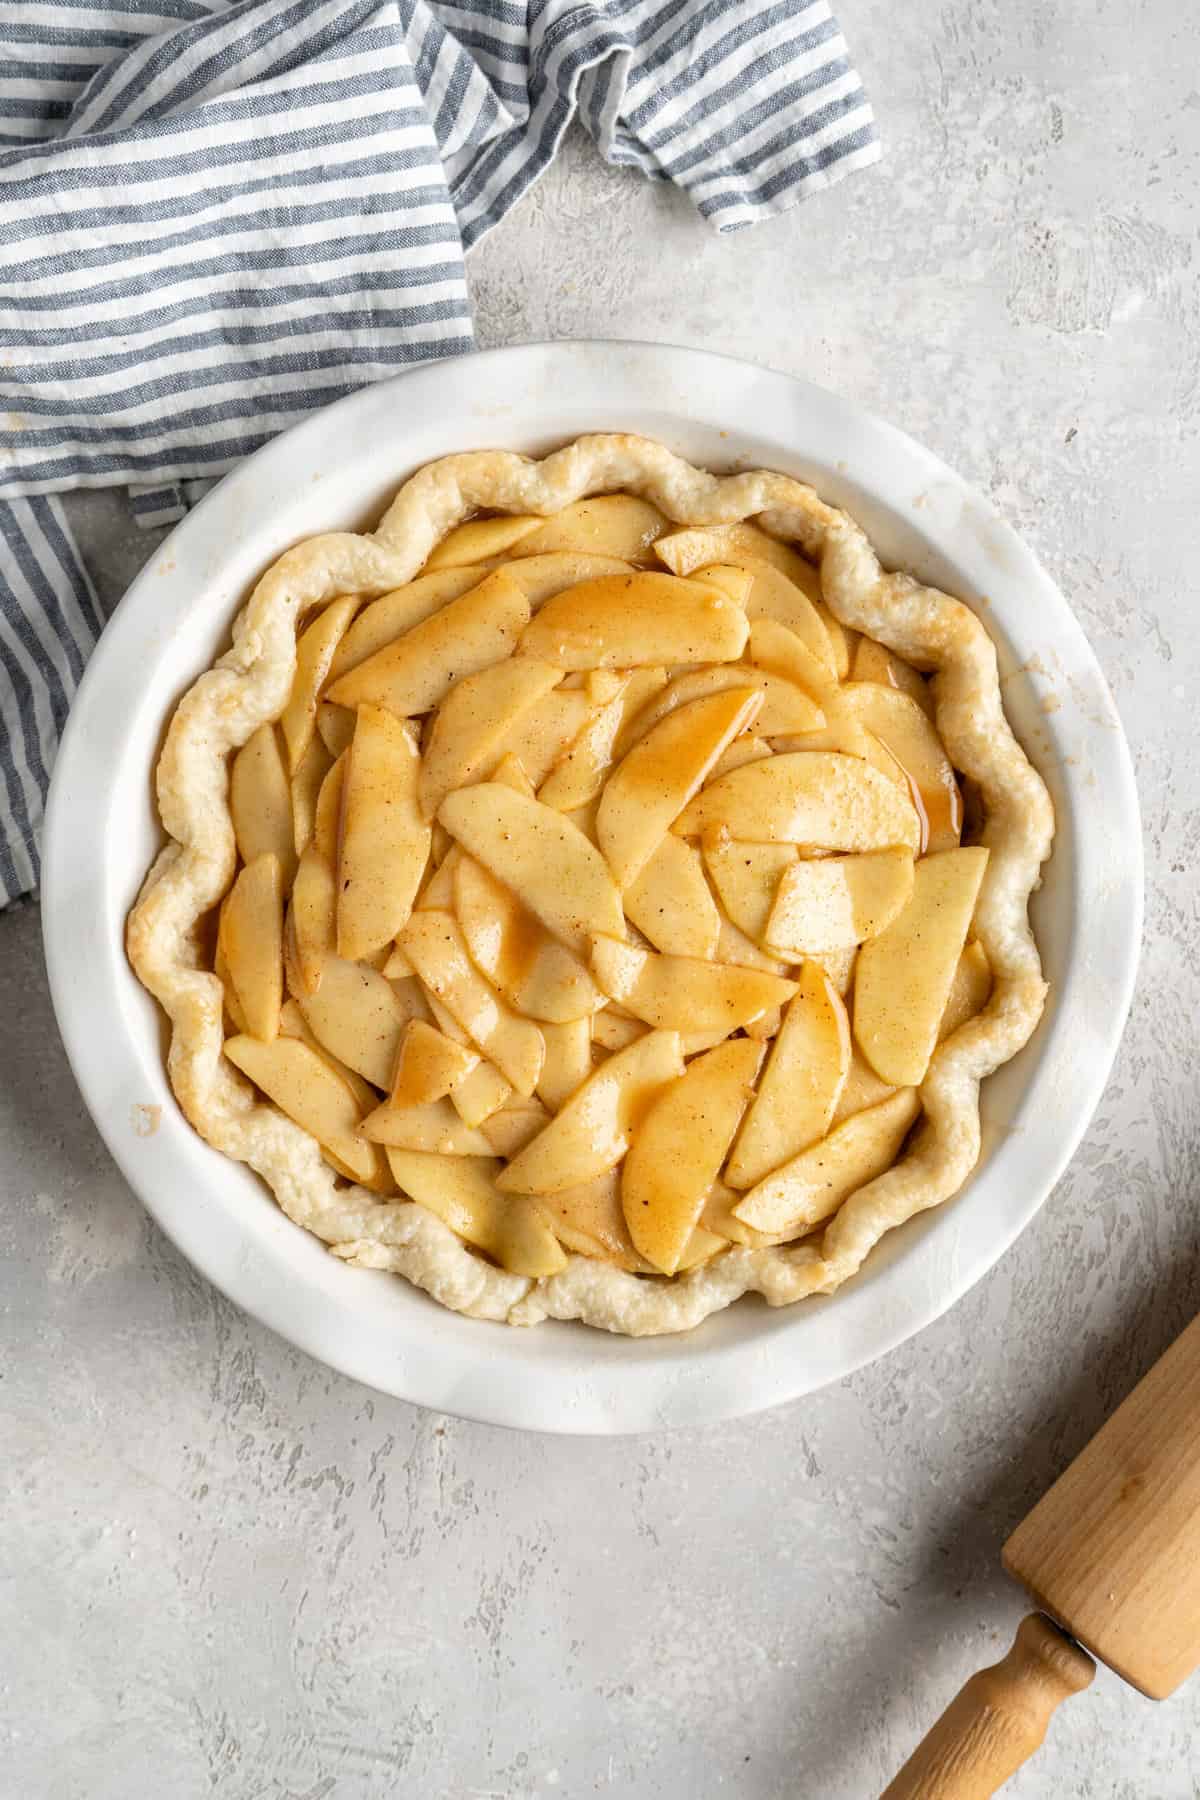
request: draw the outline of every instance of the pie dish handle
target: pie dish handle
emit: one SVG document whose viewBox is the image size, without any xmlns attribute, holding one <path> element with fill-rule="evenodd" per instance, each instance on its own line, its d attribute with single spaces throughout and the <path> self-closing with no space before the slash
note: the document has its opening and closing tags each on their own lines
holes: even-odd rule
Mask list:
<svg viewBox="0 0 1200 1800">
<path fill-rule="evenodd" d="M 1058 1704 L 1089 1686 L 1096 1670 L 1092 1658 L 1042 1614 L 1031 1614 L 1022 1621 L 1011 1649 L 1001 1661 L 976 1673 L 968 1680 L 881 1796 L 881 1800 L 988 1800 L 1039 1747 Z"/>
</svg>

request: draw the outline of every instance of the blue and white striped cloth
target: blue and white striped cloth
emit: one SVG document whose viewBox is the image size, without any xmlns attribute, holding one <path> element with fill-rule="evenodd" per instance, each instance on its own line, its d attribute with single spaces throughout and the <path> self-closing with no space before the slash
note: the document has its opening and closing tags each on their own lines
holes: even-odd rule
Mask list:
<svg viewBox="0 0 1200 1800">
<path fill-rule="evenodd" d="M 139 522 L 159 525 L 182 515 L 192 483 L 209 481 L 314 408 L 401 367 L 473 348 L 464 255 L 514 205 L 551 162 L 570 119 L 578 115 L 607 160 L 680 185 L 718 230 L 736 229 L 777 213 L 880 155 L 871 112 L 826 0 L 0 0 L 0 905 L 35 887 L 42 802 L 65 712 L 102 620 L 56 494 L 78 486 L 128 485 Z"/>
</svg>

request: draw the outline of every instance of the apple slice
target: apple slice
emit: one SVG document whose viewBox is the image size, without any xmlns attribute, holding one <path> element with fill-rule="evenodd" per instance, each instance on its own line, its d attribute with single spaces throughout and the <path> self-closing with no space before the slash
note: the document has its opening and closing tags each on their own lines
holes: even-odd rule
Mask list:
<svg viewBox="0 0 1200 1800">
<path fill-rule="evenodd" d="M 620 1170 L 614 1168 L 592 1180 L 556 1193 L 539 1197 L 538 1204 L 558 1238 L 569 1251 L 636 1273 L 650 1274 L 655 1271 L 636 1251 L 628 1232 L 622 1207 Z"/>
<path fill-rule="evenodd" d="M 872 732 L 863 730 L 866 752 L 865 758 L 876 769 L 906 791 L 918 815 L 922 837 L 922 848 L 919 854 L 924 854 L 927 847 L 928 825 L 920 795 L 913 781 L 882 742 Z"/>
<path fill-rule="evenodd" d="M 296 946 L 294 924 L 289 906 L 284 911 L 281 941 L 282 959 L 283 991 L 290 997 L 297 998 L 307 991 L 301 975 Z M 214 965 L 219 961 L 224 972 L 224 979 L 230 979 L 221 941 L 222 920 L 219 914 L 218 928 L 217 956 Z M 246 1030 L 243 1014 L 243 1022 L 239 1029 Z"/>
<path fill-rule="evenodd" d="M 415 972 L 396 979 L 389 978 L 389 984 L 400 1004 L 405 1021 L 415 1017 L 426 1023 L 436 1023 L 445 1035 L 453 1036 L 441 1018 L 435 1016 L 429 1003 L 430 997 Z"/>
<path fill-rule="evenodd" d="M 538 610 L 548 599 L 584 581 L 634 573 L 632 565 L 622 559 L 604 555 L 561 551 L 535 555 L 525 554 L 505 565 L 506 571 L 526 596 L 532 612 Z"/>
<path fill-rule="evenodd" d="M 332 1056 L 311 1033 L 295 1000 L 287 1000 L 281 1009 L 279 1030 L 281 1037 L 293 1038 L 304 1044 L 327 1064 L 353 1095 L 360 1117 L 372 1110 L 378 1102 L 378 1095 L 362 1077 Z M 382 1148 L 372 1145 L 372 1164 L 369 1173 L 361 1162 L 352 1169 L 327 1145 L 322 1145 L 326 1158 L 339 1173 L 380 1195 L 390 1196 L 396 1191 Z"/>
<path fill-rule="evenodd" d="M 297 1039 L 305 1044 L 328 1064 L 353 1094 L 362 1116 L 374 1109 L 379 1099 L 377 1092 L 365 1079 L 333 1055 L 313 1034 L 304 1017 L 300 1006 L 293 997 L 284 1002 L 280 1013 L 279 1036 Z"/>
<path fill-rule="evenodd" d="M 856 1047 L 852 1053 L 849 1070 L 831 1121 L 831 1127 L 835 1127 L 848 1117 L 877 1106 L 897 1092 L 895 1087 L 880 1080 Z"/>
<path fill-rule="evenodd" d="M 344 787 L 349 758 L 347 752 L 329 767 L 317 794 L 311 842 L 315 850 L 335 869 L 339 860 Z"/>
<path fill-rule="evenodd" d="M 894 760 L 858 721 L 843 709 L 839 694 L 831 707 L 824 727 L 800 733 L 772 735 L 772 749 L 777 753 L 808 751 L 833 751 L 856 756 L 871 763 L 894 780 L 904 779 Z"/>
<path fill-rule="evenodd" d="M 439 819 L 471 855 L 518 895 L 527 908 L 536 914 L 553 934 L 578 953 L 586 950 L 590 935 L 597 931 L 624 934 L 622 902 L 604 857 L 574 825 L 553 809 L 497 783 L 484 783 L 449 795 L 439 810 Z"/>
<path fill-rule="evenodd" d="M 956 847 L 961 837 L 963 820 L 962 799 L 955 773 L 932 723 L 915 699 L 897 689 L 869 681 L 848 684 L 842 689 L 841 704 L 881 743 L 899 765 L 918 798 L 925 820 L 924 847 L 934 853 Z"/>
<path fill-rule="evenodd" d="M 443 1220 L 457 1235 L 483 1251 L 511 1273 L 535 1279 L 553 1274 L 565 1266 L 567 1260 L 541 1211 L 528 1200 L 500 1193 L 494 1181 L 501 1164 L 491 1155 L 447 1161 L 435 1154 L 391 1149 L 388 1157 L 398 1186 L 416 1202 Z"/>
<path fill-rule="evenodd" d="M 754 721 L 756 732 L 772 738 L 780 734 L 812 731 L 823 725 L 825 714 L 810 695 L 792 681 L 741 662 L 732 662 L 689 670 L 675 677 L 665 691 L 646 707 L 639 721 L 639 736 L 644 736 L 659 720 L 683 705 L 707 695 L 736 688 L 757 690 L 762 696 L 760 710 Z"/>
<path fill-rule="evenodd" d="M 472 858 L 462 854 L 456 864 L 453 903 L 472 960 L 515 1010 L 531 1018 L 559 1024 L 588 1017 L 602 1001 L 590 976 L 580 960 L 551 934 L 508 887 Z"/>
<path fill-rule="evenodd" d="M 489 778 L 503 784 L 530 799 L 536 798 L 535 788 L 526 771 L 524 765 L 516 755 L 508 751 L 502 758 Z M 445 828 L 439 825 L 436 830 L 443 833 Z"/>
<path fill-rule="evenodd" d="M 452 1041 L 439 1031 L 422 1021 L 414 1019 L 408 1022 L 401 1040 L 390 1099 L 391 1105 L 401 1108 L 423 1105 L 444 1097 L 479 1064 L 479 1055 Z"/>
<path fill-rule="evenodd" d="M 593 939 L 592 972 L 600 988 L 627 1011 L 657 1029 L 690 1033 L 737 1029 L 770 1007 L 790 999 L 797 990 L 795 983 L 760 971 L 691 958 L 660 955 L 599 934 Z"/>
<path fill-rule="evenodd" d="M 696 1224 L 680 1258 L 677 1272 L 683 1273 L 691 1269 L 700 1267 L 728 1249 L 727 1241 L 706 1229 L 702 1224 Z"/>
<path fill-rule="evenodd" d="M 537 1095 L 551 1111 L 556 1111 L 592 1073 L 590 1016 L 558 1024 L 546 1024 L 541 1027 L 545 1043 L 545 1058 L 537 1086 Z"/>
<path fill-rule="evenodd" d="M 244 864 L 250 865 L 259 855 L 270 852 L 277 856 L 285 892 L 290 889 L 296 871 L 296 855 L 290 782 L 273 724 L 260 725 L 233 758 L 230 773 L 229 805 L 238 849 Z"/>
<path fill-rule="evenodd" d="M 784 975 L 787 964 L 779 958 L 769 955 L 740 930 L 718 906 L 721 927 L 714 959 L 718 962 L 757 970 L 774 975 Z"/>
<path fill-rule="evenodd" d="M 296 647 L 296 665 L 291 692 L 279 720 L 288 755 L 289 771 L 296 772 L 315 733 L 317 704 L 338 644 L 361 602 L 361 596 L 345 595 L 328 603 L 311 624 L 300 633 Z"/>
<path fill-rule="evenodd" d="M 741 566 L 753 575 L 754 582 L 745 608 L 751 622 L 770 622 L 790 632 L 799 642 L 828 678 L 837 679 L 836 657 L 829 634 L 812 598 L 778 569 L 763 561 L 742 559 Z"/>
<path fill-rule="evenodd" d="M 889 1169 L 895 1161 L 905 1138 L 922 1109 L 916 1090 L 908 1086 L 871 1110 L 853 1115 L 824 1138 L 805 1149 L 752 1188 L 735 1208 L 735 1217 L 759 1230 L 794 1235 L 811 1229 L 833 1215 L 850 1195 Z"/>
<path fill-rule="evenodd" d="M 750 559 L 775 567 L 813 600 L 820 600 L 821 594 L 818 570 L 794 548 L 749 522 L 685 529 L 657 539 L 654 546 L 655 555 L 677 575 L 689 575 L 714 563 L 739 565 Z"/>
<path fill-rule="evenodd" d="M 899 1087 L 916 1086 L 925 1078 L 990 854 L 985 847 L 971 847 L 945 851 L 922 859 L 916 866 L 910 902 L 887 929 L 860 950 L 854 990 L 854 1035 L 867 1060 L 881 1078 Z"/>
<path fill-rule="evenodd" d="M 401 1035 L 410 1014 L 394 986 L 376 970 L 332 956 L 325 959 L 319 988 L 312 994 L 298 996 L 299 1007 L 312 1034 L 336 1058 L 380 1089 L 390 1088 Z"/>
<path fill-rule="evenodd" d="M 512 1160 L 497 1181 L 505 1191 L 534 1194 L 554 1193 L 592 1179 L 616 1165 L 629 1147 L 631 1135 L 653 1097 L 668 1082 L 682 1074 L 683 1066 L 678 1035 L 673 1032 L 652 1032 L 606 1060 L 571 1097 L 552 1120 Z"/>
<path fill-rule="evenodd" d="M 449 1100 L 444 1097 L 425 1105 L 401 1108 L 386 1102 L 362 1120 L 359 1129 L 365 1139 L 389 1148 L 431 1152 L 448 1157 L 491 1155 L 490 1146 L 479 1130 L 467 1126 L 460 1118 Z"/>
<path fill-rule="evenodd" d="M 427 877 L 415 903 L 415 910 L 431 910 L 453 911 L 455 904 L 455 887 L 457 871 L 462 858 L 461 848 L 451 840 L 450 849 Z"/>
<path fill-rule="evenodd" d="M 847 630 L 823 601 L 814 601 L 814 609 L 824 626 L 829 639 L 833 657 L 834 671 L 839 681 L 844 681 L 848 678 L 854 643 L 858 638 L 859 633 Z"/>
<path fill-rule="evenodd" d="M 668 684 L 668 675 L 664 668 L 648 666 L 629 671 L 624 694 L 625 703 L 622 723 L 615 740 L 613 756 L 614 761 L 620 761 L 634 744 L 657 719 L 658 715 L 653 704 Z"/>
<path fill-rule="evenodd" d="M 626 576 L 612 576 L 581 583 L 547 601 L 522 634 L 521 654 L 536 656 L 567 669 L 615 668 L 735 660 L 744 648 L 748 630 L 744 613 L 733 601 L 713 588 L 660 573 L 636 573 Z"/>
<path fill-rule="evenodd" d="M 429 858 L 431 835 L 417 802 L 421 759 L 408 724 L 382 708 L 362 704 L 344 781 L 341 842 L 338 863 L 337 937 L 339 954 L 349 960 L 364 960 L 398 936 L 410 913 Z"/>
<path fill-rule="evenodd" d="M 489 571 L 479 566 L 441 570 L 421 576 L 405 586 L 388 592 L 364 608 L 349 627 L 338 646 L 330 665 L 328 681 L 333 682 L 430 617 L 444 606 L 479 585 Z"/>
<path fill-rule="evenodd" d="M 733 600 L 744 612 L 753 584 L 753 575 L 746 569 L 733 564 L 716 563 L 705 566 L 697 575 L 696 579 L 719 590 Z"/>
<path fill-rule="evenodd" d="M 762 940 L 782 878 L 799 854 L 794 844 L 749 842 L 731 837 L 723 826 L 705 831 L 702 841 L 704 861 L 723 906 L 735 925 L 753 939 Z"/>
<path fill-rule="evenodd" d="M 291 1001 L 305 994 L 306 990 L 301 974 L 296 946 L 294 924 L 289 907 L 285 912 L 282 939 L 282 954 L 284 991 Z M 232 987 L 221 944 L 220 923 L 213 970 L 227 982 L 226 1010 L 232 1012 Z M 238 1018 L 235 1028 L 245 1034 L 247 1027 L 241 1008 L 237 1007 Z"/>
<path fill-rule="evenodd" d="M 931 719 L 933 715 L 933 699 L 928 683 L 917 670 L 873 639 L 862 635 L 855 646 L 852 662 L 852 678 L 855 683 L 872 682 L 898 690 L 914 700 Z"/>
<path fill-rule="evenodd" d="M 336 886 L 333 871 L 322 855 L 311 844 L 301 857 L 293 886 L 290 911 L 299 984 L 303 994 L 315 994 L 320 985 L 326 959 L 336 953 Z"/>
<path fill-rule="evenodd" d="M 833 851 L 856 852 L 902 845 L 916 853 L 920 825 L 911 803 L 896 785 L 860 759 L 833 752 L 793 752 L 748 764 L 714 781 L 691 801 L 672 827 L 679 836 L 700 836 L 711 828 L 722 826 L 747 841 L 786 842 Z"/>
<path fill-rule="evenodd" d="M 785 1236 L 758 1232 L 737 1218 L 734 1209 L 740 1202 L 742 1195 L 718 1179 L 712 1186 L 703 1206 L 700 1223 L 704 1229 L 728 1242 L 735 1243 L 747 1248 L 762 1248 L 787 1241 Z"/>
<path fill-rule="evenodd" d="M 980 1012 L 986 1005 L 992 993 L 993 977 L 989 961 L 981 943 L 976 940 L 967 944 L 960 956 L 938 1031 L 938 1043 L 942 1042 Z"/>
<path fill-rule="evenodd" d="M 520 1098 L 514 1095 L 512 1087 L 490 1061 L 477 1055 L 476 1066 L 457 1083 L 450 1092 L 451 1102 L 465 1124 L 472 1127 L 480 1126 L 502 1108 Z M 436 995 L 418 982 L 418 987 L 426 999 L 433 1021 L 444 1036 L 457 1045 L 475 1051 L 471 1039 Z"/>
<path fill-rule="evenodd" d="M 561 686 L 548 692 L 516 721 L 507 737 L 503 756 L 498 757 L 494 769 L 485 763 L 479 771 L 479 780 L 497 780 L 500 764 L 512 758 L 523 770 L 528 783 L 535 791 L 546 779 L 587 725 L 595 710 L 584 689 L 570 690 Z"/>
<path fill-rule="evenodd" d="M 611 700 L 621 694 L 630 677 L 631 672 L 596 669 L 582 672 L 575 671 L 572 676 L 565 678 L 575 682 L 582 682 L 591 704 L 598 707 L 606 705 Z"/>
<path fill-rule="evenodd" d="M 419 784 L 421 810 L 425 820 L 432 820 L 446 794 L 473 781 L 507 741 L 517 721 L 557 684 L 562 671 L 531 658 L 509 658 L 455 683 L 439 707 L 425 736 Z"/>
<path fill-rule="evenodd" d="M 295 1124 L 309 1133 L 357 1179 L 372 1180 L 377 1173 L 374 1150 L 357 1135 L 361 1112 L 349 1087 L 318 1054 L 306 1044 L 291 1037 L 279 1037 L 267 1044 L 251 1036 L 241 1035 L 226 1040 L 223 1053 Z"/>
<path fill-rule="evenodd" d="M 447 911 L 420 911 L 411 917 L 400 939 L 421 980 L 434 993 L 476 1045 L 520 1094 L 528 1096 L 535 1090 L 545 1055 L 543 1036 L 538 1027 L 509 1009 L 473 964 L 457 920 Z"/>
<path fill-rule="evenodd" d="M 598 811 L 600 794 L 581 807 L 566 811 L 563 815 L 594 845 L 599 849 L 596 827 L 596 816 Z"/>
<path fill-rule="evenodd" d="M 622 727 L 615 746 L 615 753 L 618 758 L 626 753 L 633 739 L 625 740 L 630 726 L 638 724 L 640 716 L 650 703 L 669 683 L 666 668 L 648 665 L 641 667 L 617 672 L 623 683 L 624 714 Z M 641 735 L 640 725 L 636 735 Z"/>
<path fill-rule="evenodd" d="M 440 703 L 456 680 L 477 672 L 509 656 L 529 618 L 528 601 L 503 569 L 496 569 L 479 584 L 340 677 L 329 687 L 327 697 L 337 703 L 356 706 L 369 702 L 402 717 L 422 713 Z"/>
<path fill-rule="evenodd" d="M 352 709 L 324 701 L 318 703 L 316 719 L 318 733 L 330 756 L 335 759 L 351 746 L 356 724 L 356 714 Z"/>
<path fill-rule="evenodd" d="M 597 813 L 597 834 L 614 879 L 623 890 L 632 885 L 679 814 L 700 787 L 715 761 L 740 731 L 754 720 L 761 702 L 757 693 L 743 687 L 690 702 L 665 717 L 632 748 L 608 780 Z"/>
<path fill-rule="evenodd" d="M 660 840 L 650 858 L 623 897 L 627 916 L 659 952 L 710 960 L 715 952 L 720 932 L 720 916 L 709 889 L 698 852 L 684 841 L 667 832 Z"/>
<path fill-rule="evenodd" d="M 858 946 L 843 950 L 811 952 L 809 958 L 822 966 L 840 997 L 845 998 L 849 992 L 857 962 Z"/>
<path fill-rule="evenodd" d="M 827 717 L 832 717 L 837 710 L 840 692 L 832 666 L 832 650 L 828 661 L 822 660 L 798 634 L 787 626 L 767 616 L 759 616 L 750 625 L 749 660 L 756 666 L 798 686 L 812 696 Z"/>
<path fill-rule="evenodd" d="M 738 1220 L 732 1209 L 743 1198 L 740 1194 L 717 1183 L 704 1209 L 701 1222 L 704 1228 L 731 1242 L 740 1244 L 747 1248 L 759 1249 L 792 1244 L 805 1235 L 805 1228 L 775 1232 L 760 1232 Z"/>
<path fill-rule="evenodd" d="M 783 1012 L 782 1006 L 776 1005 L 747 1023 L 745 1030 L 746 1036 L 760 1042 L 767 1042 L 776 1037 L 781 1027 Z"/>
<path fill-rule="evenodd" d="M 910 851 L 895 848 L 856 855 L 799 860 L 783 873 L 763 935 L 768 946 L 796 960 L 814 951 L 851 948 L 878 936 L 897 917 L 912 895 L 914 862 Z"/>
<path fill-rule="evenodd" d="M 298 858 L 312 839 L 319 795 L 327 775 L 333 765 L 327 749 L 320 737 L 314 733 L 297 769 L 290 778 L 290 799 L 293 822 L 293 840 L 295 853 Z"/>
<path fill-rule="evenodd" d="M 690 1062 L 683 1075 L 660 1091 L 640 1122 L 623 1165 L 622 1206 L 632 1241 L 639 1253 L 664 1274 L 675 1274 L 752 1094 L 762 1055 L 762 1047 L 743 1037 L 723 1044 Z"/>
<path fill-rule="evenodd" d="M 234 1033 L 248 1034 L 248 1028 L 246 1019 L 237 996 L 224 948 L 225 928 L 224 917 L 228 899 L 227 895 L 218 912 L 218 927 L 214 950 L 213 973 L 223 986 L 223 1014 L 231 1023 Z M 284 946 L 286 971 L 287 934 L 285 930 Z"/>
<path fill-rule="evenodd" d="M 386 1154 L 381 1146 L 366 1145 L 374 1154 L 374 1163 L 370 1174 L 358 1174 L 326 1146 L 321 1146 L 325 1161 L 331 1165 L 335 1172 L 382 1198 L 396 1198 L 397 1188 L 386 1160 Z"/>
<path fill-rule="evenodd" d="M 537 531 L 543 522 L 537 515 L 507 515 L 468 521 L 449 531 L 432 551 L 424 566 L 425 573 L 462 566 L 480 564 L 503 556 Z"/>
<path fill-rule="evenodd" d="M 550 1122 L 550 1114 L 536 1097 L 524 1098 L 513 1094 L 510 1100 L 482 1123 L 480 1129 L 495 1154 L 508 1158 L 514 1156 L 536 1137 Z"/>
<path fill-rule="evenodd" d="M 222 908 L 220 924 L 222 954 L 250 1034 L 266 1043 L 276 1038 L 283 995 L 283 891 L 278 857 L 268 851 L 240 870 Z"/>
<path fill-rule="evenodd" d="M 609 1006 L 594 1015 L 591 1026 L 593 1043 L 610 1052 L 620 1051 L 648 1033 L 650 1029 L 644 1022 L 625 1015 Z"/>
<path fill-rule="evenodd" d="M 773 754 L 772 745 L 765 737 L 744 732 L 728 746 L 711 770 L 709 780 L 714 779 L 750 762 L 761 760 Z M 756 722 L 756 727 L 761 727 L 761 716 Z M 781 746 L 786 748 L 795 746 Z"/>
<path fill-rule="evenodd" d="M 458 1116 L 469 1126 L 481 1128 L 514 1100 L 513 1089 L 491 1062 L 481 1058 L 477 1066 L 456 1085 L 449 1096 Z"/>
<path fill-rule="evenodd" d="M 774 1042 L 755 1098 L 740 1132 L 724 1176 L 733 1188 L 746 1189 L 828 1132 L 851 1061 L 851 1038 L 845 1007 L 822 970 L 813 962 L 804 962 L 800 972 L 798 992 L 790 1004 Z"/>
<path fill-rule="evenodd" d="M 404 951 L 397 945 L 393 945 L 380 972 L 390 980 L 395 980 L 411 977 L 414 973 L 411 962 Z"/>
<path fill-rule="evenodd" d="M 564 552 L 577 552 L 614 557 L 633 562 L 644 560 L 650 545 L 668 528 L 665 516 L 650 503 L 629 494 L 597 496 L 576 502 L 539 524 L 538 528 L 520 543 L 518 556 Z"/>
<path fill-rule="evenodd" d="M 500 1219 L 495 1249 L 490 1252 L 501 1267 L 513 1274 L 536 1280 L 551 1276 L 566 1266 L 567 1258 L 538 1204 L 518 1196 L 509 1196 L 510 1210 Z"/>
<path fill-rule="evenodd" d="M 617 689 L 598 705 L 590 686 L 587 694 L 596 709 L 542 784 L 537 796 L 542 803 L 562 812 L 569 812 L 585 806 L 599 794 L 613 759 L 614 743 L 625 716 L 624 690 L 629 677 L 617 677 Z M 608 671 L 593 671 L 592 674 L 603 675 Z"/>
</svg>

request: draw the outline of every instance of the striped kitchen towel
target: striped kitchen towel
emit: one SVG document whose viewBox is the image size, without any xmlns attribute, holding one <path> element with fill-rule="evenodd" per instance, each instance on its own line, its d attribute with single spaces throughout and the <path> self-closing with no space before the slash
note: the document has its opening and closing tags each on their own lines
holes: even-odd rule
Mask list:
<svg viewBox="0 0 1200 1800">
<path fill-rule="evenodd" d="M 127 485 L 140 523 L 162 524 L 182 515 L 190 493 L 314 408 L 408 365 L 469 350 L 473 340 L 463 258 L 548 166 L 572 117 L 579 117 L 606 159 L 682 187 L 717 230 L 733 230 L 777 213 L 880 155 L 871 113 L 827 0 L 0 0 L 0 905 L 35 887 L 42 800 L 69 700 L 102 622 L 56 495 L 75 486 Z"/>
</svg>

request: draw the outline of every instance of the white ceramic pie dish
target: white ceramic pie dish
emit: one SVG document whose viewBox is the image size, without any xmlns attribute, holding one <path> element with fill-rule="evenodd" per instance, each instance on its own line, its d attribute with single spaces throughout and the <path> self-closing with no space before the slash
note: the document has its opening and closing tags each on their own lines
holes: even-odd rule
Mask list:
<svg viewBox="0 0 1200 1800">
<path fill-rule="evenodd" d="M 1142 884 L 1140 824 L 1129 753 L 1107 688 L 1073 614 L 1033 557 L 984 500 L 909 438 L 820 389 L 731 359 L 660 346 L 578 343 L 502 350 L 416 372 L 356 394 L 273 442 L 220 484 L 173 533 L 129 591 L 98 647 L 74 706 L 53 780 L 44 839 L 43 913 L 52 994 L 68 1053 L 89 1109 L 129 1182 L 181 1251 L 232 1299 L 319 1359 L 375 1387 L 425 1405 L 504 1425 L 572 1432 L 619 1432 L 706 1421 L 756 1410 L 817 1388 L 882 1354 L 943 1312 L 995 1262 L 1046 1198 L 1081 1137 L 1108 1076 L 1130 999 L 1140 936 Z M 559 1323 L 524 1332 L 451 1314 L 400 1279 L 345 1267 L 284 1216 L 257 1177 L 203 1144 L 175 1105 L 164 1070 L 165 1023 L 124 959 L 123 921 L 159 840 L 150 776 L 166 721 L 179 694 L 225 645 L 231 621 L 256 577 L 290 543 L 328 528 L 367 528 L 407 473 L 449 451 L 497 446 L 541 453 L 588 430 L 642 431 L 703 466 L 772 466 L 807 480 L 863 523 L 882 558 L 981 606 L 1000 651 L 1008 715 L 1056 801 L 1059 837 L 1032 913 L 1052 991 L 1046 1015 L 1029 1047 L 983 1086 L 984 1160 L 959 1197 L 892 1234 L 841 1292 L 775 1311 L 747 1299 L 683 1337 L 631 1340 Z"/>
</svg>

